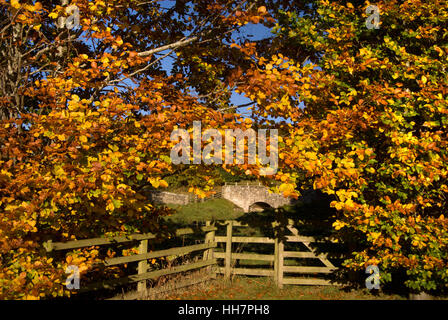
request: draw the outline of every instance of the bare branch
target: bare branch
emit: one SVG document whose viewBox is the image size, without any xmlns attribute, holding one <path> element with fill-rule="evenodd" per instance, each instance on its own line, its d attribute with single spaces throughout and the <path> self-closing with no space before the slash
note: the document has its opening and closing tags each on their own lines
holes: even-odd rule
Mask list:
<svg viewBox="0 0 448 320">
<path fill-rule="evenodd" d="M 159 52 L 184 46 L 188 44 L 197 40 L 198 38 L 199 37 L 195 36 L 188 39 L 184 39 L 171 44 L 150 50 L 138 53 L 138 56 L 143 57 L 145 57 Z"/>
</svg>

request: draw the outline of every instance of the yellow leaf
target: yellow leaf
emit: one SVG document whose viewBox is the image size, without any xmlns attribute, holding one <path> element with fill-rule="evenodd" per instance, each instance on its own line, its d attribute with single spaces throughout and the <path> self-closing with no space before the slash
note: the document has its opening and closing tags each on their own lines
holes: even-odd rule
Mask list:
<svg viewBox="0 0 448 320">
<path fill-rule="evenodd" d="M 371 232 L 370 235 L 373 239 L 374 241 L 378 239 L 381 234 L 381 232 Z"/>
<path fill-rule="evenodd" d="M 164 180 L 160 180 L 160 186 L 165 188 L 168 187 L 168 183 Z"/>
<path fill-rule="evenodd" d="M 149 180 L 152 186 L 156 188 L 158 188 L 160 184 L 160 180 L 156 179 L 150 178 L 150 180 Z"/>
<path fill-rule="evenodd" d="M 111 61 L 107 58 L 109 57 L 103 57 L 101 60 L 101 61 L 103 64 L 107 64 Z"/>
<path fill-rule="evenodd" d="M 115 208 L 112 202 L 111 202 L 107 205 L 106 209 L 109 211 L 113 211 Z"/>
<path fill-rule="evenodd" d="M 258 8 L 258 13 L 262 14 L 266 13 L 266 7 L 264 6 L 262 6 Z"/>
<path fill-rule="evenodd" d="M 53 19 L 57 19 L 58 17 L 58 13 L 57 12 L 53 12 L 49 14 L 49 17 Z"/>
<path fill-rule="evenodd" d="M 85 143 L 89 140 L 88 139 L 86 136 L 82 135 L 81 135 L 79 139 L 81 142 Z"/>
<path fill-rule="evenodd" d="M 339 230 L 345 226 L 346 226 L 346 223 L 338 220 L 334 222 L 332 226 L 336 229 L 334 230 Z"/>
<path fill-rule="evenodd" d="M 423 75 L 421 78 L 421 80 L 423 83 L 424 84 L 428 83 L 427 82 L 427 80 L 426 76 Z"/>
<path fill-rule="evenodd" d="M 55 171 L 54 171 L 57 176 L 60 176 L 65 174 L 65 173 L 64 169 L 60 166 L 59 166 L 55 168 Z"/>
<path fill-rule="evenodd" d="M 21 7 L 21 6 L 18 0 L 11 0 L 11 6 L 16 9 L 20 9 Z"/>
</svg>

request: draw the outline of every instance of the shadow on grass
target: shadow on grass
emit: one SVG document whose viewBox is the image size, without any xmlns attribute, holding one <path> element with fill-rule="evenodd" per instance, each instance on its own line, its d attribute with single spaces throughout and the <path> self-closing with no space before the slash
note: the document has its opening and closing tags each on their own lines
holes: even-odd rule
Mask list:
<svg viewBox="0 0 448 320">
<path fill-rule="evenodd" d="M 262 212 L 245 214 L 237 220 L 248 225 L 250 228 L 258 230 L 260 234 L 273 238 L 277 237 L 285 243 L 285 251 L 307 251 L 314 250 L 316 254 L 325 254 L 329 261 L 336 267 L 335 271 L 329 274 L 313 274 L 313 278 L 317 276 L 339 286 L 341 290 L 347 292 L 366 289 L 365 281 L 369 275 L 363 270 L 354 271 L 343 267 L 343 261 L 351 256 L 352 252 L 362 249 L 366 244 L 363 234 L 353 232 L 336 236 L 332 226 L 335 221 L 336 209 L 329 207 L 334 198 L 319 191 L 309 191 L 293 205 L 275 209 L 268 209 Z M 392 276 L 393 281 L 381 288 L 381 292 L 373 289 L 369 293 L 377 297 L 382 293 L 399 295 L 407 298 L 407 291 L 403 284 L 405 279 L 401 270 Z M 314 237 L 315 241 L 308 244 L 286 242 L 286 237 L 292 235 L 288 227 L 290 221 L 300 236 Z M 309 259 L 291 259 L 285 260 L 285 265 L 316 266 L 324 266 L 323 262 L 316 258 Z M 272 223 L 276 223 L 275 228 Z"/>
</svg>

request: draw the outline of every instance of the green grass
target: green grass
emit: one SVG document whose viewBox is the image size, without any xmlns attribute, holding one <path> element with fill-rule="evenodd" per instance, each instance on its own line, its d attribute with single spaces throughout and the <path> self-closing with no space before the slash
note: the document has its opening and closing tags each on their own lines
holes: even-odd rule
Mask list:
<svg viewBox="0 0 448 320">
<path fill-rule="evenodd" d="M 176 213 L 164 218 L 168 221 L 171 220 L 172 222 L 186 224 L 196 222 L 203 222 L 209 220 L 229 220 L 236 219 L 244 214 L 241 210 L 229 201 L 224 199 L 213 199 L 202 202 L 192 203 L 185 205 L 175 205 L 171 204 L 166 206 L 176 210 Z"/>
<path fill-rule="evenodd" d="M 298 286 L 288 285 L 281 289 L 277 288 L 271 278 L 261 278 L 235 277 L 232 282 L 219 279 L 204 285 L 175 292 L 168 295 L 165 299 L 198 300 L 295 300 L 375 300 L 379 299 L 384 300 L 388 300 L 405 299 L 405 297 L 380 293 L 375 294 L 366 289 L 358 290 L 348 290 L 335 286 Z"/>
</svg>

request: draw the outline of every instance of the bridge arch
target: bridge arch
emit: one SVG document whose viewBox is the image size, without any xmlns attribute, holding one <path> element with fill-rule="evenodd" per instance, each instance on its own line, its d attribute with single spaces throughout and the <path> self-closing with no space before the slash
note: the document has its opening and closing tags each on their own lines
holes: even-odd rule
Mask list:
<svg viewBox="0 0 448 320">
<path fill-rule="evenodd" d="M 277 208 L 291 203 L 293 199 L 285 197 L 281 194 L 277 194 L 269 192 L 268 188 L 264 186 L 260 185 L 226 185 L 222 187 L 222 198 L 226 199 L 232 202 L 236 205 L 242 208 L 244 212 L 250 212 L 252 206 L 256 203 L 264 203 L 268 205 L 273 208 Z M 260 207 L 267 205 L 257 205 L 260 210 Z"/>
<path fill-rule="evenodd" d="M 258 201 L 249 205 L 249 212 L 260 212 L 268 209 L 272 209 L 273 207 L 272 205 L 266 202 Z"/>
</svg>

